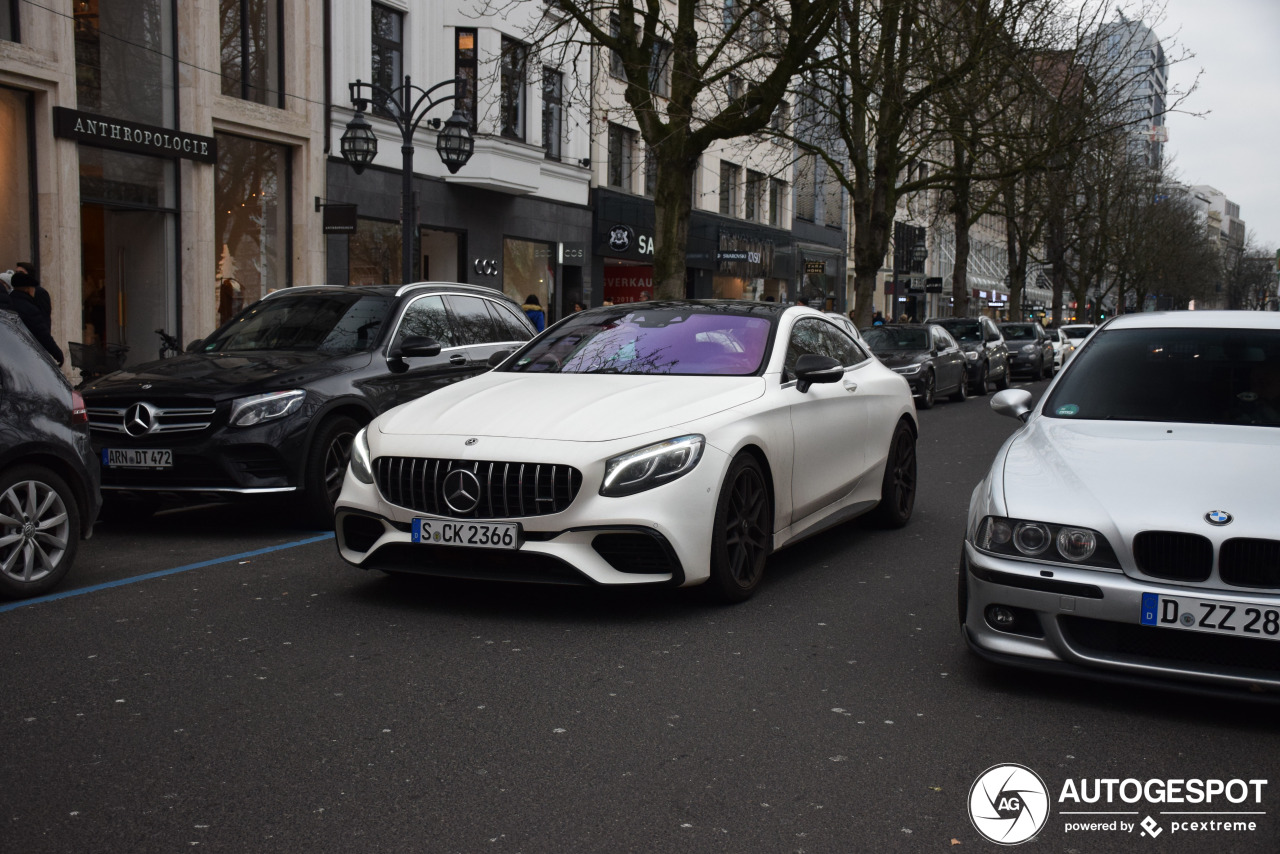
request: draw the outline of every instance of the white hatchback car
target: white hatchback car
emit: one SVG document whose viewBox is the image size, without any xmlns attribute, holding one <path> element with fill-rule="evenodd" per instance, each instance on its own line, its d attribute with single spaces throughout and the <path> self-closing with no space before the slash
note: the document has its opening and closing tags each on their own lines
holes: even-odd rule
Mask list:
<svg viewBox="0 0 1280 854">
<path fill-rule="evenodd" d="M 959 576 L 959 616 L 970 648 L 997 663 L 1135 681 L 1247 692 L 1280 692 L 1280 408 L 1280 315 L 1271 312 L 1192 312 L 1121 315 L 1095 330 L 1036 406 L 1027 390 L 1008 390 L 993 397 L 992 408 L 1026 421 L 1006 442 L 972 496 Z"/>
<path fill-rule="evenodd" d="M 873 509 L 887 527 L 905 525 L 912 512 L 916 490 L 916 416 L 908 384 L 822 314 L 810 308 L 741 301 L 672 301 L 599 308 L 572 314 L 490 371 L 384 413 L 357 436 L 335 518 L 340 556 L 356 566 L 392 572 L 574 584 L 691 586 L 705 583 L 722 600 L 741 601 L 756 590 L 769 552 Z"/>
</svg>

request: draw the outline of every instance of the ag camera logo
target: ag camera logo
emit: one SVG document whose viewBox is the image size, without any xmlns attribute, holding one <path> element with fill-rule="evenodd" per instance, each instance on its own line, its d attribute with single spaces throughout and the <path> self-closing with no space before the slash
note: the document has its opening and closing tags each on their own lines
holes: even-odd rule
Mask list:
<svg viewBox="0 0 1280 854">
<path fill-rule="evenodd" d="M 1040 776 L 1025 766 L 1014 764 L 1000 764 L 987 769 L 975 781 L 971 788 L 968 802 L 970 818 L 976 830 L 989 841 L 1003 845 L 1016 845 L 1032 839 L 1043 828 L 1049 816 L 1050 804 L 1047 787 Z"/>
</svg>

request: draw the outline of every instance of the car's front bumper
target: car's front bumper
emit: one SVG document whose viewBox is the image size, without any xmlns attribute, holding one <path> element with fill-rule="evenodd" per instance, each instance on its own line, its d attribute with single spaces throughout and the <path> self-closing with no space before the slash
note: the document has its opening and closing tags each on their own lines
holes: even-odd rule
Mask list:
<svg viewBox="0 0 1280 854">
<path fill-rule="evenodd" d="M 998 663 L 1146 684 L 1280 697 L 1280 641 L 1261 637 L 1237 637 L 1141 624 L 1142 594 L 1154 593 L 1240 604 L 1242 611 L 1249 604 L 1280 608 L 1280 595 L 1234 588 L 1206 588 L 1137 580 L 1122 573 L 1012 560 L 984 553 L 966 541 L 961 561 L 960 604 L 967 642 L 979 654 Z M 1002 605 L 1017 617 L 1013 626 L 998 630 L 988 618 L 988 607 Z"/>
<path fill-rule="evenodd" d="M 1017 353 L 1010 356 L 1010 368 L 1011 372 L 1018 373 L 1024 372 L 1029 373 L 1033 373 L 1042 367 L 1043 361 L 1039 354 L 1034 353 L 1030 354 Z"/>
</svg>

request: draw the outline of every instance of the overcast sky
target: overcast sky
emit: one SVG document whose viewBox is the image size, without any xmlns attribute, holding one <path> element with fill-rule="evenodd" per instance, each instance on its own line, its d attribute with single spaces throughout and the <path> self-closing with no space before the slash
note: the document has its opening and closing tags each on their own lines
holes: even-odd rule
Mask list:
<svg viewBox="0 0 1280 854">
<path fill-rule="evenodd" d="M 1280 132 L 1280 0 L 1167 0 L 1163 21 L 1145 21 L 1159 37 L 1167 55 L 1175 58 L 1190 50 L 1196 56 L 1171 68 L 1170 87 L 1185 91 L 1202 69 L 1198 87 L 1184 103 L 1184 111 L 1209 113 L 1202 119 L 1179 113 L 1165 117 L 1170 136 L 1165 152 L 1183 183 L 1212 185 L 1240 206 L 1240 215 L 1258 247 L 1280 248 Z"/>
</svg>

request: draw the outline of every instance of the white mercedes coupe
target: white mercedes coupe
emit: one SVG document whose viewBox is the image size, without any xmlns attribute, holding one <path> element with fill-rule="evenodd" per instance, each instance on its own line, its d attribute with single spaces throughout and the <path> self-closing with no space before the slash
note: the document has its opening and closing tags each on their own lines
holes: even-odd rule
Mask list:
<svg viewBox="0 0 1280 854">
<path fill-rule="evenodd" d="M 598 308 L 570 315 L 481 376 L 448 386 L 384 413 L 358 434 L 336 512 L 337 545 L 342 558 L 359 567 L 389 572 L 588 585 L 701 585 L 721 601 L 743 601 L 757 590 L 769 552 L 872 510 L 888 528 L 907 524 L 916 497 L 916 414 L 908 384 L 817 310 L 773 303 L 724 300 L 648 302 Z M 448 358 L 433 340 L 405 338 L 402 358 Z"/>
<path fill-rule="evenodd" d="M 1121 315 L 1096 329 L 1035 406 L 1027 390 L 1007 390 L 993 397 L 992 408 L 1026 422 L 1006 442 L 972 495 L 959 575 L 959 617 L 970 648 L 996 663 L 1205 692 L 1277 695 L 1280 685 L 1280 314 L 1268 312 L 1186 312 Z"/>
</svg>

